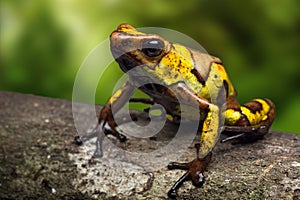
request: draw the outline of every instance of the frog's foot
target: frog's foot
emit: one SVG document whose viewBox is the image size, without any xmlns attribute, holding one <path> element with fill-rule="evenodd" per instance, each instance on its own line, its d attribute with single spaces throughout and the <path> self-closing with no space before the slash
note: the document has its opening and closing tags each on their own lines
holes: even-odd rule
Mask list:
<svg viewBox="0 0 300 200">
<path fill-rule="evenodd" d="M 84 142 L 91 139 L 92 138 L 97 137 L 96 145 L 96 149 L 94 153 L 93 157 L 99 158 L 103 156 L 102 145 L 103 140 L 105 135 L 112 135 L 117 138 L 120 142 L 125 142 L 127 138 L 126 137 L 126 136 L 120 133 L 116 130 L 116 126 L 109 125 L 109 123 L 105 122 L 99 124 L 85 135 L 83 136 L 76 136 L 74 139 L 77 145 L 82 145 L 83 143 Z"/>
<path fill-rule="evenodd" d="M 269 129 L 269 126 L 263 125 L 257 125 L 255 126 L 246 126 L 242 127 L 238 126 L 226 126 L 224 130 L 223 131 L 224 134 L 229 135 L 229 136 L 224 139 L 221 140 L 221 144 L 222 143 L 230 141 L 237 141 L 237 143 L 246 143 L 255 141 L 263 138 L 264 135 L 268 133 Z"/>
<path fill-rule="evenodd" d="M 208 155 L 203 158 L 199 158 L 197 155 L 197 158 L 192 161 L 188 163 L 182 163 L 172 162 L 168 164 L 168 170 L 177 169 L 187 170 L 187 172 L 179 179 L 176 182 L 169 191 L 168 194 L 169 198 L 175 199 L 177 196 L 177 191 L 180 186 L 186 181 L 191 180 L 194 186 L 198 187 L 202 186 L 205 180 L 203 173 L 209 163 L 211 159 L 212 153 L 209 153 Z"/>
</svg>

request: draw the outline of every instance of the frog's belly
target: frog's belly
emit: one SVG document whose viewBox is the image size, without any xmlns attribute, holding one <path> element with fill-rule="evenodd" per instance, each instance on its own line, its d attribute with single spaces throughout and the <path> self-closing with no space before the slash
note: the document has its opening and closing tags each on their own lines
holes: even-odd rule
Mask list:
<svg viewBox="0 0 300 200">
<path fill-rule="evenodd" d="M 179 120 L 180 119 L 183 121 L 203 121 L 206 115 L 202 110 L 196 108 L 196 107 L 184 104 L 179 104 L 164 102 L 156 102 L 162 105 L 166 110 L 168 114 Z"/>
<path fill-rule="evenodd" d="M 140 88 L 142 91 L 148 95 L 153 98 L 154 102 L 163 106 L 168 114 L 179 120 L 179 122 L 181 118 L 184 121 L 192 121 L 196 120 L 197 121 L 201 121 L 205 118 L 206 114 L 204 111 L 199 109 L 198 107 L 186 104 L 184 102 L 180 103 L 179 103 L 174 94 L 170 92 L 167 88 L 159 85 L 150 84 L 148 85 Z"/>
</svg>

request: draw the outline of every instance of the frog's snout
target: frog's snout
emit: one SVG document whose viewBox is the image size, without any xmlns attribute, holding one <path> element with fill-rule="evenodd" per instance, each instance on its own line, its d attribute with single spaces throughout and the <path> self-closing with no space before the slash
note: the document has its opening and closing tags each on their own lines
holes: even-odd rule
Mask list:
<svg viewBox="0 0 300 200">
<path fill-rule="evenodd" d="M 110 38 L 114 40 L 121 37 L 121 36 L 125 36 L 127 33 L 128 32 L 132 31 L 136 31 L 136 29 L 130 25 L 128 24 L 120 24 L 117 28 L 116 30 L 111 33 Z"/>
<path fill-rule="evenodd" d="M 130 25 L 128 24 L 120 24 L 117 28 L 116 32 L 117 31 L 122 31 L 129 30 L 136 31 L 136 29 Z"/>
</svg>

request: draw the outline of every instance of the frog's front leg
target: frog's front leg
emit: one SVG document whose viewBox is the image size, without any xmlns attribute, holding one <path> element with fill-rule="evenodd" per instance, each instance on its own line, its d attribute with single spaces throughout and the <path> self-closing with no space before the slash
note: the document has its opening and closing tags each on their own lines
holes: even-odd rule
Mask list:
<svg viewBox="0 0 300 200">
<path fill-rule="evenodd" d="M 199 108 L 199 111 L 207 113 L 203 123 L 201 136 L 200 143 L 196 146 L 197 150 L 197 154 L 195 159 L 188 163 L 180 163 L 172 162 L 168 164 L 168 169 L 177 169 L 188 170 L 173 186 L 168 193 L 169 198 L 177 198 L 177 189 L 181 186 L 183 182 L 191 180 L 194 186 L 201 187 L 203 184 L 205 179 L 203 173 L 208 165 L 211 159 L 212 151 L 217 141 L 219 134 L 219 123 L 220 115 L 218 106 L 217 106 L 198 96 L 183 83 L 179 83 L 175 86 L 172 86 L 171 89 L 177 96 L 180 99 L 189 104 Z"/>
<path fill-rule="evenodd" d="M 113 114 L 120 110 L 129 99 L 135 89 L 129 80 L 124 84 L 123 84 L 121 88 L 117 90 L 104 106 L 100 112 L 99 118 L 98 119 L 98 123 L 94 129 L 85 136 L 80 137 L 76 136 L 75 139 L 76 143 L 80 145 L 84 141 L 88 140 L 93 137 L 97 136 L 96 146 L 96 150 L 94 154 L 94 157 L 102 157 L 103 153 L 102 152 L 102 142 L 104 138 L 104 136 L 109 134 L 114 136 L 120 140 L 122 142 L 126 141 L 126 136 L 123 135 L 116 130 L 117 125 L 114 119 Z"/>
<path fill-rule="evenodd" d="M 186 163 L 182 163 L 172 162 L 168 164 L 168 168 L 169 170 L 176 169 L 187 170 L 187 172 L 179 179 L 176 182 L 171 188 L 168 192 L 168 196 L 171 198 L 176 198 L 177 196 L 177 191 L 180 186 L 186 181 L 187 181 L 191 180 L 194 186 L 199 187 L 200 187 L 204 184 L 205 178 L 204 174 L 203 173 L 210 162 L 211 160 L 212 154 L 211 152 L 203 158 L 200 158 L 197 152 L 197 157 L 193 161 Z M 200 145 L 199 146 L 195 145 L 198 153 Z"/>
</svg>

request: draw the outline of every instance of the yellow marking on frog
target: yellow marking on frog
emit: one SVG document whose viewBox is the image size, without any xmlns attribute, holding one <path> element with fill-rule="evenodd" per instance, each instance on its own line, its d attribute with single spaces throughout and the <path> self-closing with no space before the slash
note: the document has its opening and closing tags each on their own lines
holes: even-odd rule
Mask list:
<svg viewBox="0 0 300 200">
<path fill-rule="evenodd" d="M 182 81 L 186 83 L 195 93 L 200 94 L 203 86 L 198 81 L 196 76 L 191 72 L 194 68 L 194 63 L 190 51 L 185 47 L 181 45 L 177 44 L 172 44 L 171 50 L 163 57 L 158 65 L 153 69 L 155 70 L 145 68 L 145 70 L 151 74 L 155 77 L 163 81 L 166 85 L 170 85 Z"/>
<path fill-rule="evenodd" d="M 257 111 L 254 113 L 249 109 L 247 107 L 241 106 L 241 110 L 244 115 L 246 115 L 251 125 L 255 125 L 260 123 L 262 121 L 266 120 L 268 118 L 267 113 L 268 113 L 270 109 L 270 105 L 265 101 L 262 99 L 254 99 L 254 101 L 258 101 L 262 105 L 262 109 L 259 111 Z"/>
<path fill-rule="evenodd" d="M 207 116 L 203 124 L 203 128 L 200 141 L 200 147 L 199 154 L 203 156 L 212 151 L 213 147 L 214 147 L 216 142 L 218 138 L 219 118 L 219 110 L 217 106 L 211 104 L 209 107 L 210 111 L 210 112 L 207 113 Z"/>
<path fill-rule="evenodd" d="M 155 116 L 160 116 L 164 113 L 159 109 L 151 109 L 149 113 L 150 115 Z"/>
<path fill-rule="evenodd" d="M 125 86 L 125 82 L 121 87 L 122 88 L 120 88 L 109 98 L 108 103 L 113 103 L 114 102 L 119 98 L 123 91 L 123 87 Z"/>
<path fill-rule="evenodd" d="M 215 63 L 213 64 L 216 66 L 216 70 L 220 71 L 219 72 L 219 76 L 220 74 L 221 79 L 226 81 L 228 85 L 228 96 L 236 95 L 235 94 L 235 90 L 230 80 L 226 71 L 223 66 L 223 65 Z"/>
<path fill-rule="evenodd" d="M 202 89 L 201 93 L 200 94 L 201 96 L 207 99 L 210 99 L 211 102 L 215 102 L 217 97 L 218 97 L 220 90 L 225 89 L 224 82 L 225 81 L 227 82 L 228 86 L 228 96 L 235 95 L 235 90 L 231 82 L 230 81 L 228 76 L 224 68 L 221 64 L 216 63 L 212 63 L 210 70 L 210 72 L 205 84 L 205 85 Z"/>
<path fill-rule="evenodd" d="M 173 121 L 174 119 L 172 115 L 168 114 L 166 116 L 169 121 Z"/>
<path fill-rule="evenodd" d="M 242 114 L 240 112 L 233 109 L 227 109 L 225 112 L 225 123 L 228 125 L 233 125 L 241 118 Z"/>
<path fill-rule="evenodd" d="M 200 94 L 201 96 L 207 99 L 210 99 L 210 101 L 216 101 L 216 97 L 217 98 L 220 91 L 223 86 L 223 79 L 222 75 L 218 69 L 218 64 L 216 63 L 212 63 L 209 75 L 206 81 L 205 85 L 202 89 L 201 93 Z"/>
<path fill-rule="evenodd" d="M 254 99 L 254 101 L 257 101 L 261 103 L 262 105 L 262 110 L 264 114 L 267 114 L 270 110 L 270 106 L 265 100 L 261 99 Z"/>
<path fill-rule="evenodd" d="M 126 26 L 123 26 L 119 27 L 118 31 L 120 32 L 124 32 L 129 34 L 132 35 L 146 35 L 145 33 L 139 32 L 137 30 L 130 26 L 131 27 Z"/>
</svg>

